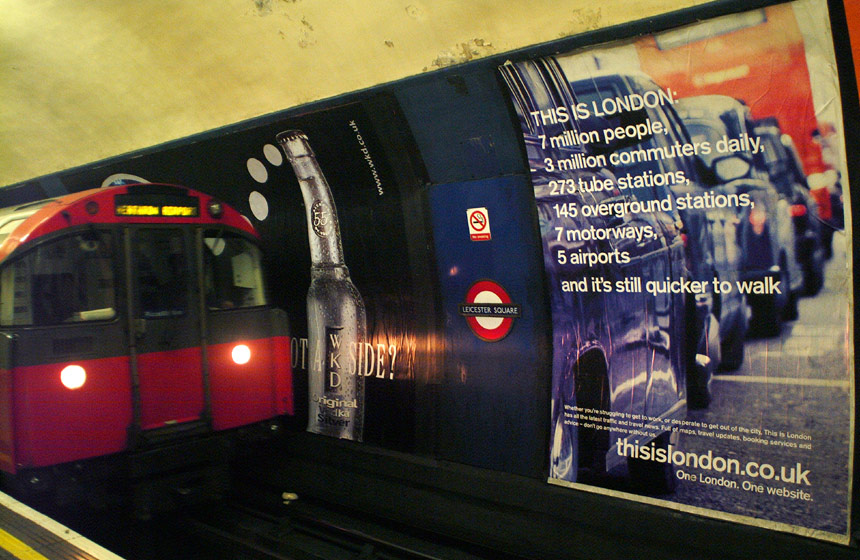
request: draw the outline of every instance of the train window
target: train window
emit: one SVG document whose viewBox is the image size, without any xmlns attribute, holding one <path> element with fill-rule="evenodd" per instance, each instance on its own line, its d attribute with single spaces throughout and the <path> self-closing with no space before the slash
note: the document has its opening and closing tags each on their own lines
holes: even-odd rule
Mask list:
<svg viewBox="0 0 860 560">
<path fill-rule="evenodd" d="M 90 230 L 79 234 L 67 236 L 42 244 L 20 258 L 11 261 L 0 271 L 0 322 L 4 325 L 50 325 L 73 322 L 111 319 L 115 316 L 114 263 L 114 247 L 113 238 L 109 233 Z"/>
<path fill-rule="evenodd" d="M 218 310 L 258 306 L 267 304 L 266 295 L 261 263 L 261 251 L 257 246 L 245 238 L 220 230 L 204 231 L 203 242 L 205 295 L 207 307 L 212 310 Z"/>
<path fill-rule="evenodd" d="M 179 229 L 141 229 L 135 232 L 132 254 L 135 268 L 136 294 L 139 315 L 143 318 L 159 318 L 179 316 L 186 312 L 188 305 L 188 270 L 183 231 Z"/>
</svg>

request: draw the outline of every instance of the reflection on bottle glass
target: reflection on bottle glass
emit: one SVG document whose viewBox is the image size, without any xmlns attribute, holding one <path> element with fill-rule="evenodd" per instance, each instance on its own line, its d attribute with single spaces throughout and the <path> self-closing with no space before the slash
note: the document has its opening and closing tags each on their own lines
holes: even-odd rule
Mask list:
<svg viewBox="0 0 860 560">
<path fill-rule="evenodd" d="M 351 280 L 344 259 L 337 213 L 330 189 L 304 133 L 300 131 L 286 131 L 277 135 L 277 141 L 284 151 L 296 174 L 302 193 L 307 215 L 309 244 L 311 253 L 311 282 L 307 298 L 308 317 L 309 369 L 309 418 L 308 431 L 340 438 L 362 441 L 364 409 L 364 377 L 358 373 L 357 353 L 366 339 L 366 312 L 361 296 Z"/>
</svg>

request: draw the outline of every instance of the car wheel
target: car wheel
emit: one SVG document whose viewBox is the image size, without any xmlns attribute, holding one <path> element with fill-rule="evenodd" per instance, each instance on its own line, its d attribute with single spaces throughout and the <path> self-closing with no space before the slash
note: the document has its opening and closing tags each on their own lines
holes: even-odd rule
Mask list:
<svg viewBox="0 0 860 560">
<path fill-rule="evenodd" d="M 576 481 L 576 450 L 574 446 L 576 441 L 575 427 L 566 425 L 564 421 L 564 405 L 560 404 L 561 408 L 557 414 L 552 436 L 551 453 L 551 477 L 560 480 L 572 482 Z"/>
<path fill-rule="evenodd" d="M 578 466 L 583 477 L 592 479 L 603 477 L 606 473 L 606 456 L 610 446 L 610 431 L 593 423 L 595 427 L 578 426 Z M 606 411 L 610 411 L 609 383 L 606 375 L 592 373 L 586 368 L 576 368 L 577 374 L 576 387 L 576 399 L 579 407 Z"/>
<path fill-rule="evenodd" d="M 793 321 L 799 318 L 799 311 L 798 306 L 799 292 L 791 289 L 791 278 L 787 267 L 787 263 L 784 255 L 781 261 L 783 272 L 780 279 L 785 281 L 782 285 L 788 287 L 788 293 L 786 298 L 782 316 L 784 321 Z"/>
<path fill-rule="evenodd" d="M 675 469 L 671 461 L 661 462 L 628 457 L 627 462 L 630 479 L 634 489 L 642 493 L 652 495 L 669 494 L 675 491 L 676 484 Z M 657 449 L 664 449 L 668 452 L 670 437 L 670 433 L 665 432 L 653 440 Z"/>
<path fill-rule="evenodd" d="M 833 255 L 833 248 L 832 248 L 834 233 L 834 228 L 830 225 L 825 222 L 822 226 L 822 245 L 824 252 L 824 260 L 830 260 Z"/>
<path fill-rule="evenodd" d="M 723 371 L 735 371 L 743 364 L 746 330 L 745 317 L 741 316 L 736 322 L 736 324 L 727 338 L 722 340 L 722 359 L 720 363 L 720 369 Z"/>
<path fill-rule="evenodd" d="M 712 372 L 721 361 L 721 346 L 719 334 L 719 322 L 714 315 L 710 314 L 704 335 L 698 353 L 706 356 L 710 359 L 710 363 L 706 365 L 701 365 L 695 360 L 688 364 L 687 373 L 688 406 L 692 409 L 700 409 L 707 408 L 712 398 L 711 391 Z"/>
<path fill-rule="evenodd" d="M 697 373 L 692 376 L 692 379 L 688 380 L 688 396 L 687 403 L 689 408 L 695 410 L 707 408 L 711 402 L 710 381 L 710 375 L 707 380 L 703 378 L 706 376 Z"/>
<path fill-rule="evenodd" d="M 781 258 L 779 285 L 788 290 L 786 295 L 777 294 L 759 295 L 748 299 L 752 312 L 753 329 L 755 333 L 765 337 L 774 337 L 780 335 L 783 320 L 789 320 L 790 315 L 797 315 L 797 300 L 790 286 L 790 277 L 784 264 L 785 260 Z"/>
<path fill-rule="evenodd" d="M 812 252 L 807 261 L 803 263 L 803 293 L 807 296 L 813 296 L 818 294 L 824 286 L 824 270 L 825 260 L 821 249 L 815 248 Z"/>
<path fill-rule="evenodd" d="M 752 299 L 748 300 L 752 309 L 752 317 L 753 329 L 755 333 L 767 337 L 777 336 L 781 332 L 782 322 L 782 314 L 777 304 L 777 298 L 773 296 L 762 298 Z"/>
<path fill-rule="evenodd" d="M 804 295 L 809 296 L 817 295 L 823 287 L 824 283 L 824 279 L 823 270 L 819 267 L 815 270 L 808 270 L 804 276 Z"/>
<path fill-rule="evenodd" d="M 790 291 L 787 300 L 783 315 L 783 319 L 787 321 L 793 321 L 799 319 L 799 311 L 798 304 L 799 296 L 797 291 Z"/>
</svg>

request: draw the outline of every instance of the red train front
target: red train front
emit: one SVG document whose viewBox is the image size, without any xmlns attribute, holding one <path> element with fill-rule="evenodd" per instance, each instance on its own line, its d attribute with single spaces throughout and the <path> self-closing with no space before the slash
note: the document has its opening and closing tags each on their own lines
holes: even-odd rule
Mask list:
<svg viewBox="0 0 860 560">
<path fill-rule="evenodd" d="M 269 306 L 256 233 L 250 223 L 237 211 L 200 192 L 167 185 L 137 184 L 97 189 L 0 211 L 0 469 L 10 474 L 38 472 L 43 468 L 124 452 L 141 460 L 131 463 L 131 475 L 143 477 L 165 463 L 173 470 L 177 465 L 207 459 L 220 444 L 218 433 L 240 427 L 269 426 L 293 408 L 286 314 Z"/>
</svg>

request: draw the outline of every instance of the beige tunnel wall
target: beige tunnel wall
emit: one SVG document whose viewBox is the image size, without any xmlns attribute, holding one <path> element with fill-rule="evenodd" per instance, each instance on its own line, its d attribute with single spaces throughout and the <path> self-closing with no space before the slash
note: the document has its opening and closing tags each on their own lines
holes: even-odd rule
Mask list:
<svg viewBox="0 0 860 560">
<path fill-rule="evenodd" d="M 138 0 L 130 3 L 111 0 L 3 0 L 0 12 L 0 187 L 212 129 L 287 108 L 485 56 L 705 3 L 701 0 L 534 0 L 530 1 L 454 0 L 332 0 Z"/>
</svg>

